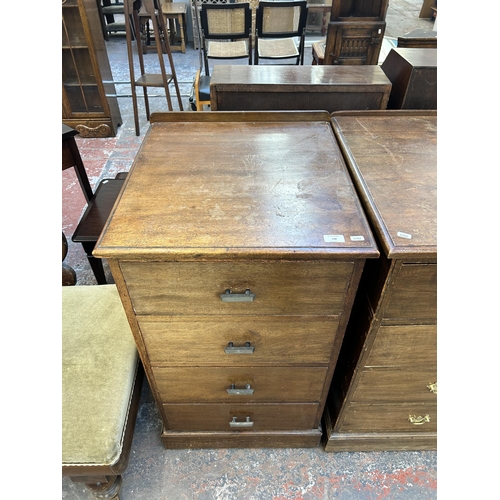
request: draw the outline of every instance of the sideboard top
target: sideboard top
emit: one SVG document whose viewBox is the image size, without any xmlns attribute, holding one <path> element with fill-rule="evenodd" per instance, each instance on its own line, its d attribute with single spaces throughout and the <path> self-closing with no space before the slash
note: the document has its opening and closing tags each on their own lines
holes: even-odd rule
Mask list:
<svg viewBox="0 0 500 500">
<path fill-rule="evenodd" d="M 94 253 L 97 257 L 153 259 L 254 258 L 360 258 L 377 257 L 379 253 L 332 130 L 329 114 L 324 112 L 234 112 L 188 113 L 173 112 L 152 116 L 152 122 Z"/>
</svg>

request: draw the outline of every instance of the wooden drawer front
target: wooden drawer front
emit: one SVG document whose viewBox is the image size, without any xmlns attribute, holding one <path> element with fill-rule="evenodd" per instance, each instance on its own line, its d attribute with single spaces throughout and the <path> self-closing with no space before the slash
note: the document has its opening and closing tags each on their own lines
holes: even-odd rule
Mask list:
<svg viewBox="0 0 500 500">
<path fill-rule="evenodd" d="M 197 367 L 171 368 L 156 367 L 153 371 L 162 400 L 169 403 L 198 402 L 202 403 L 211 402 L 319 402 L 322 393 L 327 367 L 285 367 L 267 368 Z M 243 394 L 235 393 L 243 390 Z M 233 383 L 235 388 L 231 389 Z"/>
<path fill-rule="evenodd" d="M 196 317 L 184 317 L 180 320 L 175 318 L 164 318 L 160 321 L 139 320 L 151 364 L 188 365 L 240 366 L 288 364 L 328 364 L 338 326 L 338 320 L 334 317 L 258 317 L 240 317 L 204 318 Z M 235 347 L 245 346 L 248 341 L 254 349 L 246 354 L 228 354 L 225 350 L 231 341 Z"/>
<path fill-rule="evenodd" d="M 284 315 L 337 315 L 341 313 L 353 268 L 353 262 L 295 262 L 277 261 L 271 262 L 233 263 L 229 262 L 204 263 L 196 262 L 121 262 L 121 267 L 136 314 L 141 315 L 265 315 L 269 314 Z M 229 289 L 234 293 L 241 294 L 248 289 L 256 295 L 254 302 L 223 302 L 219 296 Z"/>
<path fill-rule="evenodd" d="M 437 264 L 403 264 L 401 269 L 390 291 L 390 296 L 388 304 L 385 309 L 383 319 L 388 320 L 416 321 L 421 320 L 437 320 Z"/>
<path fill-rule="evenodd" d="M 437 384 L 437 375 L 436 370 L 432 371 L 410 371 L 402 370 L 396 371 L 380 370 L 377 369 L 373 370 L 366 370 L 362 372 L 355 391 L 350 399 L 353 402 L 391 402 L 395 403 L 408 402 L 428 402 L 435 403 L 438 395 L 433 392 L 434 388 L 433 384 Z"/>
<path fill-rule="evenodd" d="M 318 409 L 318 404 L 168 404 L 164 406 L 167 417 L 169 430 L 206 431 L 232 431 L 297 430 L 310 429 L 314 427 Z M 246 422 L 247 416 L 254 425 L 233 428 L 230 424 L 235 416 L 237 422 Z"/>
<path fill-rule="evenodd" d="M 432 403 L 420 404 L 371 404 L 351 403 L 342 422 L 341 428 L 337 431 L 346 432 L 366 433 L 381 432 L 437 432 L 437 405 Z M 419 417 L 426 418 L 430 421 L 418 424 L 409 422 L 410 417 L 419 418 Z"/>
<path fill-rule="evenodd" d="M 437 362 L 437 325 L 409 325 L 407 326 L 383 326 L 379 328 L 371 351 L 365 364 L 365 367 L 406 367 L 411 368 L 417 365 L 423 365 L 429 368 L 436 366 Z"/>
</svg>

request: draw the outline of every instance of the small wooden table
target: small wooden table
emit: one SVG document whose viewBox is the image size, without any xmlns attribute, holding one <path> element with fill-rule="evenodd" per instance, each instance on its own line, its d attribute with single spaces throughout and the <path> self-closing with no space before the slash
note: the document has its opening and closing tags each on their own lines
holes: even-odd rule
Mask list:
<svg viewBox="0 0 500 500">
<path fill-rule="evenodd" d="M 185 32 L 186 22 L 187 5 L 183 2 L 168 2 L 161 5 L 163 15 L 169 25 L 170 39 L 170 47 L 171 51 L 180 51 L 184 54 L 186 52 L 187 32 Z M 180 46 L 175 45 L 176 40 L 175 33 L 176 33 L 175 26 L 176 19 L 179 27 L 180 42 Z"/>
<path fill-rule="evenodd" d="M 269 110 L 325 110 L 329 112 L 344 110 L 386 109 L 391 90 L 391 83 L 379 66 L 252 66 L 234 65 L 215 65 L 212 73 L 210 89 L 212 111 Z"/>
</svg>

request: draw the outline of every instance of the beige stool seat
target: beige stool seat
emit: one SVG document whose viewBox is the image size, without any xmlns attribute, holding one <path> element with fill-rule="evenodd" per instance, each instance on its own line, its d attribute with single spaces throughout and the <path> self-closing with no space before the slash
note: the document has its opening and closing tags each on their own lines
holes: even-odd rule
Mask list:
<svg viewBox="0 0 500 500">
<path fill-rule="evenodd" d="M 97 498 L 109 498 L 118 499 L 122 473 L 127 466 L 140 395 L 143 373 L 132 333 L 115 285 L 62 287 L 62 474 L 77 482 L 84 482 Z"/>
</svg>

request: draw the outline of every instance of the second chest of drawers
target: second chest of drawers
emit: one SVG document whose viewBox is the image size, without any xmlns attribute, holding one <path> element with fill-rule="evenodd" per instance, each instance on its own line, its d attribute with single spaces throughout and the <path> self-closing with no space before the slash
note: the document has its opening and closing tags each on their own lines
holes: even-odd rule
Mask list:
<svg viewBox="0 0 500 500">
<path fill-rule="evenodd" d="M 333 114 L 334 128 L 348 158 L 348 166 L 379 242 L 382 256 L 375 261 L 368 261 L 365 267 L 333 379 L 325 414 L 325 450 L 330 451 L 359 451 L 435 449 L 437 426 L 437 278 L 436 209 L 436 113 L 431 111 L 413 112 L 380 112 Z"/>
</svg>

